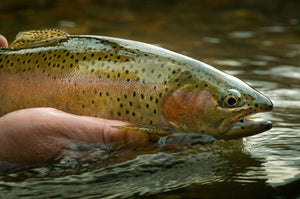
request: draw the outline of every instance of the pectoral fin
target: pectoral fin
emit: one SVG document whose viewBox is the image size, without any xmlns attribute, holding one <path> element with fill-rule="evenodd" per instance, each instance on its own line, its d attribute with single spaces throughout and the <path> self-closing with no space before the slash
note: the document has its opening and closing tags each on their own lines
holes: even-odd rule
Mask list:
<svg viewBox="0 0 300 199">
<path fill-rule="evenodd" d="M 144 132 L 150 135 L 163 136 L 169 135 L 173 133 L 170 128 L 156 127 L 148 127 L 136 125 L 132 125 L 128 126 L 113 126 L 113 128 L 123 129 L 126 130 L 135 131 L 139 131 Z"/>
<path fill-rule="evenodd" d="M 42 43 L 50 43 L 58 39 L 59 38 L 66 36 L 70 35 L 69 34 L 57 29 L 44 29 L 42 30 L 34 30 L 21 32 L 17 35 L 15 41 L 8 47 L 17 48 L 26 48 L 38 46 L 41 46 L 41 41 L 48 41 Z"/>
</svg>

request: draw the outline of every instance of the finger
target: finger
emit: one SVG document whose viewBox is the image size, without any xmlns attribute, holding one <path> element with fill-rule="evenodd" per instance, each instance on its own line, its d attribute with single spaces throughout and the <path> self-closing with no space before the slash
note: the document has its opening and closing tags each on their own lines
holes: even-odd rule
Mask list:
<svg viewBox="0 0 300 199">
<path fill-rule="evenodd" d="M 8 47 L 8 43 L 5 37 L 1 35 L 0 36 L 0 47 L 7 48 Z"/>
<path fill-rule="evenodd" d="M 33 108 L 16 111 L 8 114 L 0 118 L 0 159 L 9 162 L 32 165 L 37 163 L 50 162 L 59 157 L 65 147 L 73 143 L 103 144 L 107 146 L 134 147 L 141 146 L 148 143 L 148 135 L 140 132 L 131 132 L 119 129 L 112 128 L 111 126 L 120 125 L 125 125 L 128 123 L 117 121 L 100 119 L 91 117 L 81 116 L 70 114 L 50 108 Z"/>
<path fill-rule="evenodd" d="M 47 108 L 41 108 L 43 109 L 34 110 L 46 114 L 46 117 L 48 117 L 47 128 L 55 129 L 55 133 L 61 136 L 71 140 L 74 142 L 82 142 L 94 144 L 98 143 L 102 143 L 108 146 L 117 146 L 138 147 L 147 143 L 149 139 L 148 135 L 142 132 L 134 131 L 129 131 L 121 129 L 113 128 L 113 126 L 125 126 L 130 124 L 125 122 L 114 120 L 110 120 L 92 117 L 84 116 L 80 116 L 63 112 L 55 109 Z"/>
</svg>

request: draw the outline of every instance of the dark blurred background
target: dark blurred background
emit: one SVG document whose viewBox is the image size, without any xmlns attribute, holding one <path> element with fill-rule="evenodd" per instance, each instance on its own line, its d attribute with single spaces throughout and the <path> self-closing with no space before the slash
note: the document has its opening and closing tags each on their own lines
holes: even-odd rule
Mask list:
<svg viewBox="0 0 300 199">
<path fill-rule="evenodd" d="M 142 0 L 25 0 L 1 0 L 0 5 L 0 23 L 1 33 L 7 36 L 11 42 L 19 31 L 31 29 L 36 29 L 52 27 L 60 28 L 72 34 L 97 34 L 128 38 L 137 40 L 141 38 L 155 43 L 165 41 L 176 42 L 187 35 L 191 35 L 190 40 L 196 40 L 201 37 L 206 36 L 207 32 L 212 33 L 215 37 L 224 33 L 224 30 L 247 30 L 264 26 L 277 25 L 281 25 L 299 22 L 300 2 L 299 0 L 218 0 Z M 197 35 L 190 34 L 197 31 Z"/>
</svg>

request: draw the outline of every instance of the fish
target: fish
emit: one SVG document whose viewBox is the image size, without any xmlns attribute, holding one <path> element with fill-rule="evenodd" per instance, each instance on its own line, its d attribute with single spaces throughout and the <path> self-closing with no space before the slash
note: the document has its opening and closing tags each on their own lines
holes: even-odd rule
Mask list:
<svg viewBox="0 0 300 199">
<path fill-rule="evenodd" d="M 0 49 L 0 116 L 19 109 L 38 107 L 51 107 L 75 114 L 130 122 L 130 125 L 114 127 L 144 132 L 154 136 L 165 136 L 177 132 L 207 134 L 219 139 L 236 139 L 253 135 L 272 129 L 271 121 L 249 119 L 250 115 L 273 110 L 273 104 L 268 98 L 239 79 L 223 72 L 205 63 L 163 48 L 153 45 L 135 41 L 105 36 L 83 35 L 72 35 L 57 29 L 43 29 L 20 32 L 9 47 Z"/>
</svg>

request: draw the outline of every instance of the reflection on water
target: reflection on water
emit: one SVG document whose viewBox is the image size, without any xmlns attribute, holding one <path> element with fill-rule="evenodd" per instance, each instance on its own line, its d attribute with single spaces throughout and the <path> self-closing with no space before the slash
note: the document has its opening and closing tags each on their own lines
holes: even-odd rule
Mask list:
<svg viewBox="0 0 300 199">
<path fill-rule="evenodd" d="M 255 115 L 256 118 L 263 117 L 273 121 L 273 130 L 238 141 L 214 141 L 208 138 L 188 136 L 184 137 L 171 137 L 150 150 L 140 151 L 128 157 L 121 156 L 117 153 L 112 154 L 96 149 L 90 150 L 90 160 L 78 162 L 75 158 L 64 159 L 56 165 L 11 173 L 0 177 L 0 196 L 5 198 L 28 197 L 68 198 L 75 197 L 96 198 L 101 197 L 116 198 L 125 197 L 174 198 L 220 198 L 295 197 L 299 196 L 300 176 L 300 73 L 299 69 L 300 51 L 298 1 L 238 1 L 228 0 L 202 1 L 198 4 L 193 1 L 170 0 L 166 1 L 92 1 L 73 1 L 63 0 L 25 1 L 18 0 L 0 2 L 0 25 L 2 33 L 12 41 L 17 32 L 26 29 L 50 27 L 58 27 L 72 34 L 100 34 L 142 41 L 158 45 L 206 62 L 240 78 L 270 97 L 275 106 L 274 112 Z M 185 148 L 176 147 L 176 142 L 185 142 L 191 146 Z"/>
</svg>

